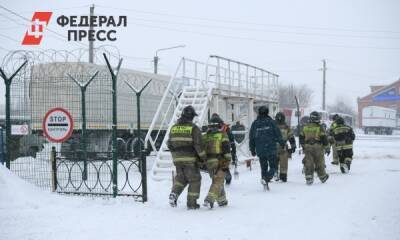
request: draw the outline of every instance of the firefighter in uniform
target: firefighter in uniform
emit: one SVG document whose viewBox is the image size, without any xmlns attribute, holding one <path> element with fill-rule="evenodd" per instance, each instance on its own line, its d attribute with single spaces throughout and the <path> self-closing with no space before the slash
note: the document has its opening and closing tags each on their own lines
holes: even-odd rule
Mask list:
<svg viewBox="0 0 400 240">
<path fill-rule="evenodd" d="M 277 126 L 280 130 L 282 135 L 282 137 L 285 142 L 289 141 L 291 147 L 289 149 L 286 144 L 282 147 L 278 144 L 277 146 L 278 150 L 279 180 L 286 182 L 287 180 L 288 163 L 289 155 L 290 154 L 294 153 L 296 149 L 296 144 L 295 139 L 293 133 L 290 128 L 286 123 L 285 120 L 285 116 L 282 112 L 278 112 L 275 117 L 275 121 L 277 122 Z"/>
<path fill-rule="evenodd" d="M 206 155 L 204 150 L 201 132 L 199 128 L 192 121 L 197 114 L 192 106 L 188 106 L 183 109 L 181 116 L 175 125 L 171 128 L 169 136 L 168 145 L 172 155 L 174 164 L 176 168 L 176 174 L 171 193 L 169 197 L 169 202 L 172 207 L 176 207 L 179 195 L 183 192 L 184 188 L 188 185 L 187 204 L 188 209 L 196 209 L 200 207 L 196 202 L 199 197 L 201 182 L 201 177 L 199 167 L 205 163 L 206 159 Z"/>
<path fill-rule="evenodd" d="M 207 156 L 207 160 L 206 165 L 212 181 L 208 194 L 204 201 L 204 206 L 209 208 L 213 208 L 214 202 L 217 202 L 219 206 L 226 206 L 228 203 L 225 192 L 224 187 L 225 174 L 229 171 L 229 164 L 231 160 L 231 148 L 229 139 L 227 134 L 222 127 L 224 127 L 218 115 L 211 117 L 205 139 L 205 145 Z"/>
<path fill-rule="evenodd" d="M 325 170 L 324 151 L 328 156 L 330 152 L 327 136 L 324 127 L 320 123 L 320 117 L 319 113 L 314 111 L 310 114 L 309 123 L 305 125 L 300 133 L 299 138 L 300 143 L 304 151 L 305 157 L 304 156 L 305 176 L 307 185 L 313 184 L 314 178 L 314 169 L 317 173 L 319 178 L 322 183 L 326 182 L 329 177 Z"/>
<path fill-rule="evenodd" d="M 235 139 L 235 138 L 231 130 L 229 125 L 225 123 L 224 122 L 217 113 L 213 113 L 211 117 L 211 119 L 214 119 L 214 121 L 218 121 L 221 125 L 222 127 L 222 131 L 227 134 L 229 140 L 231 153 L 232 159 L 232 164 L 237 164 L 236 146 Z M 225 179 L 227 185 L 229 185 L 231 183 L 232 177 L 229 167 L 226 172 Z"/>
<path fill-rule="evenodd" d="M 333 137 L 335 141 L 339 159 L 341 172 L 343 173 L 347 173 L 349 172 L 353 154 L 353 142 L 355 139 L 355 135 L 352 128 L 344 123 L 344 119 L 342 117 L 338 117 L 336 121 L 336 126 L 330 130 L 330 135 Z"/>
<path fill-rule="evenodd" d="M 337 150 L 335 140 L 332 133 L 332 130 L 336 127 L 337 123 L 338 122 L 336 122 L 340 115 L 336 114 L 332 117 L 333 122 L 328 132 L 328 138 L 329 142 L 332 147 L 332 159 L 333 157 L 331 164 L 338 165 L 339 163 L 339 159 Z"/>
</svg>

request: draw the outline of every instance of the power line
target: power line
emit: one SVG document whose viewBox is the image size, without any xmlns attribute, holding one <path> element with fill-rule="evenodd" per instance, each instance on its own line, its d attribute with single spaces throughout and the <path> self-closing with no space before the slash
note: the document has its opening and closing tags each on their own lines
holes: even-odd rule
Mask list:
<svg viewBox="0 0 400 240">
<path fill-rule="evenodd" d="M 4 15 L 0 13 L 0 17 L 1 16 L 15 23 L 20 26 L 25 27 L 23 28 L 27 27 L 26 24 L 23 24 L 19 22 L 19 21 L 12 18 L 8 16 Z M 49 35 L 51 37 L 55 38 L 59 40 L 64 40 L 57 36 Z"/>
<path fill-rule="evenodd" d="M 337 34 L 323 33 L 314 33 L 294 32 L 280 31 L 276 30 L 258 29 L 252 28 L 234 27 L 215 25 L 202 24 L 198 24 L 182 22 L 175 22 L 171 21 L 159 20 L 140 18 L 134 18 L 130 17 L 130 19 L 147 22 L 167 24 L 172 24 L 184 26 L 194 26 L 206 28 L 210 28 L 230 30 L 243 31 L 255 32 L 259 33 L 261 32 L 272 33 L 287 34 L 303 36 L 310 36 L 331 37 L 350 38 L 373 39 L 384 39 L 399 40 L 400 37 L 380 36 L 372 36 L 350 35 Z"/>
<path fill-rule="evenodd" d="M 218 19 L 212 18 L 196 17 L 190 16 L 178 15 L 167 13 L 156 12 L 139 10 L 136 9 L 118 8 L 110 6 L 103 6 L 95 5 L 101 8 L 118 10 L 123 11 L 128 11 L 146 14 L 164 16 L 179 18 L 190 19 L 204 21 L 213 22 L 211 23 L 220 22 L 235 24 L 249 25 L 268 26 L 286 28 L 306 29 L 317 30 L 339 31 L 352 32 L 364 32 L 366 33 L 371 32 L 392 33 L 396 34 L 400 34 L 400 32 L 396 31 L 388 30 L 361 30 L 341 28 L 314 27 L 309 27 L 292 25 L 272 24 L 252 22 L 246 22 L 234 20 Z"/>
<path fill-rule="evenodd" d="M 1 34 L 0 32 L 0 36 L 1 36 L 10 40 L 13 41 L 20 43 L 20 41 L 16 39 L 11 37 L 4 34 Z"/>
<path fill-rule="evenodd" d="M 173 28 L 162 27 L 151 25 L 140 24 L 136 24 L 136 26 L 140 26 L 141 27 L 158 29 L 177 32 L 188 33 L 199 35 L 215 37 L 230 39 L 243 40 L 259 42 L 265 42 L 278 44 L 299 45 L 307 46 L 322 47 L 346 48 L 359 49 L 367 49 L 390 50 L 400 50 L 400 48 L 383 47 L 371 46 L 360 46 L 340 45 L 328 44 L 308 43 L 304 42 L 284 41 L 272 40 L 264 39 L 260 39 L 245 37 L 234 36 L 218 34 L 213 34 L 209 33 L 199 32 L 189 30 L 185 30 Z"/>
<path fill-rule="evenodd" d="M 362 73 L 360 73 L 352 71 L 345 70 L 334 68 L 330 68 L 331 71 L 341 73 L 354 75 L 361 78 L 379 79 L 382 79 L 382 77 L 374 76 Z"/>
<path fill-rule="evenodd" d="M 81 6 L 76 6 L 61 8 L 47 9 L 48 11 L 52 11 L 52 12 L 56 11 L 65 10 L 75 9 L 82 8 L 86 8 L 90 6 L 91 5 L 79 5 Z M 33 11 L 20 11 L 22 12 L 17 12 L 21 14 L 24 13 L 30 13 Z"/>
</svg>

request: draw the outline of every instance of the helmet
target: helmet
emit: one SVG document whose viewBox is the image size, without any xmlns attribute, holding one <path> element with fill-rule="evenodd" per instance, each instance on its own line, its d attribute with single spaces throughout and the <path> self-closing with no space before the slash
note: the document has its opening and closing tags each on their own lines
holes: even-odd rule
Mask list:
<svg viewBox="0 0 400 240">
<path fill-rule="evenodd" d="M 285 116 L 282 112 L 278 112 L 275 117 L 275 120 L 280 123 L 284 123 L 285 121 Z"/>
<path fill-rule="evenodd" d="M 338 114 L 334 114 L 332 118 L 332 120 L 336 122 L 337 120 L 340 116 Z"/>
<path fill-rule="evenodd" d="M 210 122 L 214 123 L 218 123 L 222 124 L 223 122 L 223 121 L 217 113 L 214 113 L 211 115 Z"/>
<path fill-rule="evenodd" d="M 344 124 L 345 123 L 343 118 L 339 116 L 338 117 L 335 121 L 337 124 Z"/>
<path fill-rule="evenodd" d="M 321 118 L 319 113 L 315 111 L 313 111 L 312 113 L 311 111 L 310 118 L 310 122 L 319 123 Z"/>
<path fill-rule="evenodd" d="M 258 113 L 260 115 L 268 115 L 269 111 L 268 107 L 266 106 L 261 106 L 260 108 L 259 106 Z"/>
<path fill-rule="evenodd" d="M 219 116 L 219 115 L 215 113 L 213 114 L 212 114 L 211 118 L 210 118 L 208 127 L 211 128 L 218 128 L 218 129 L 222 127 L 223 121 Z"/>
<path fill-rule="evenodd" d="M 196 116 L 198 116 L 197 112 L 196 114 L 194 107 L 193 109 L 193 106 L 189 105 L 190 106 L 187 106 L 183 109 L 182 114 L 182 116 L 187 118 L 192 119 Z"/>
</svg>

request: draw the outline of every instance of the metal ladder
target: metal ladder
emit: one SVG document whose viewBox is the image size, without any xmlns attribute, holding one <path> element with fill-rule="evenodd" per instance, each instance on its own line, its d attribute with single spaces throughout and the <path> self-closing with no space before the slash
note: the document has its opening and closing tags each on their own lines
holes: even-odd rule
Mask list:
<svg viewBox="0 0 400 240">
<path fill-rule="evenodd" d="M 192 105 L 196 111 L 198 115 L 193 122 L 200 127 L 202 126 L 207 116 L 208 112 L 209 104 L 211 100 L 212 96 L 212 88 L 204 87 L 184 87 L 181 95 L 179 99 L 173 115 L 168 127 L 167 131 L 160 148 L 157 154 L 155 162 L 152 169 L 152 175 L 153 179 L 158 180 L 162 180 L 170 178 L 174 174 L 176 170 L 173 164 L 172 156 L 167 146 L 167 144 L 169 137 L 169 133 L 171 128 L 177 121 L 181 115 L 183 108 L 189 105 Z"/>
<path fill-rule="evenodd" d="M 170 153 L 167 146 L 168 137 L 171 127 L 175 124 L 181 113 L 183 108 L 188 105 L 193 105 L 199 115 L 198 117 L 194 119 L 194 123 L 201 127 L 208 114 L 208 110 L 222 114 L 223 119 L 227 119 L 227 111 L 224 111 L 224 106 L 231 100 L 235 102 L 241 107 L 247 108 L 247 112 L 245 124 L 249 128 L 254 116 L 254 109 L 256 104 L 269 105 L 273 112 L 277 110 L 278 106 L 278 75 L 261 68 L 244 63 L 218 56 L 210 56 L 206 62 L 202 62 L 186 58 L 181 59 L 175 72 L 171 77 L 165 90 L 156 112 L 150 125 L 145 140 L 145 147 L 155 153 L 155 160 L 152 170 L 152 177 L 156 180 L 170 179 L 175 171 Z M 246 143 L 242 143 L 239 149 L 244 157 L 251 157 Z"/>
</svg>

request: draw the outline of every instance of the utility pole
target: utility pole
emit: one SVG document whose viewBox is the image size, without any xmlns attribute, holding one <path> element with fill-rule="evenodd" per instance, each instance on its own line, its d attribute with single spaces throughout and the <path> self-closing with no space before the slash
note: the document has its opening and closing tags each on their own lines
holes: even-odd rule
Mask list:
<svg viewBox="0 0 400 240">
<path fill-rule="evenodd" d="M 93 63 L 94 55 L 94 42 L 89 40 L 89 63 Z M 89 22 L 90 23 L 90 19 L 91 19 L 94 14 L 94 7 L 95 7 L 93 3 L 90 7 L 90 11 Z M 91 31 L 93 30 L 93 26 L 91 24 L 89 26 L 89 30 Z"/>
<path fill-rule="evenodd" d="M 322 110 L 326 110 L 326 69 L 327 71 L 326 65 L 326 61 L 324 58 L 322 61 L 323 62 L 323 66 L 322 70 L 323 72 L 323 85 L 322 102 Z"/>
<path fill-rule="evenodd" d="M 158 64 L 159 60 L 158 53 L 162 51 L 169 50 L 177 48 L 183 48 L 186 46 L 184 45 L 177 45 L 179 46 L 175 46 L 166 48 L 157 49 L 154 56 L 154 74 L 157 74 L 158 72 Z"/>
<path fill-rule="evenodd" d="M 158 70 L 158 63 L 159 57 L 158 56 L 154 56 L 154 74 L 157 74 Z"/>
</svg>

